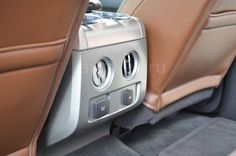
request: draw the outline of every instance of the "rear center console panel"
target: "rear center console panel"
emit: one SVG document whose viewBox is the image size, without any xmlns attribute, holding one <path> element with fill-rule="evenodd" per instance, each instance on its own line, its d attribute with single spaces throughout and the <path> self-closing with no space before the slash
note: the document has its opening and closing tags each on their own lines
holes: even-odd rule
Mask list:
<svg viewBox="0 0 236 156">
<path fill-rule="evenodd" d="M 146 90 L 147 68 L 147 52 L 145 31 L 142 22 L 137 18 L 129 16 L 125 14 L 95 11 L 94 12 L 86 14 L 82 23 L 72 54 L 71 58 L 62 82 L 47 124 L 45 131 L 46 146 L 52 145 L 73 135 L 78 135 L 90 129 L 130 110 L 141 104 L 144 98 Z"/>
</svg>

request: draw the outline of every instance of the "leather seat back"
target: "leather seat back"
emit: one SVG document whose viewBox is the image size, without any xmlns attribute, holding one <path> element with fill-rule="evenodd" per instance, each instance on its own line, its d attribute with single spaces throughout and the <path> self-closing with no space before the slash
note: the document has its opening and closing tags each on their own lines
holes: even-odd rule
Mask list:
<svg viewBox="0 0 236 156">
<path fill-rule="evenodd" d="M 148 90 L 144 104 L 153 110 L 157 111 L 178 100 L 186 96 L 203 89 L 210 88 L 218 86 L 233 60 L 235 56 L 236 48 L 235 44 L 236 40 L 236 20 L 235 16 L 236 6 L 236 2 L 233 0 L 177 0 L 127 0 L 125 0 L 118 11 L 139 17 L 143 21 L 146 28 L 148 43 L 149 66 L 148 81 Z"/>
<path fill-rule="evenodd" d="M 71 53 L 73 42 L 79 28 L 81 20 L 87 8 L 87 0 L 17 0 L 13 1 L 3 0 L 0 3 L 0 66 L 0 109 L 0 155 L 6 155 L 11 153 L 13 155 L 36 155 L 36 146 L 38 137 L 44 124 L 53 100 Z"/>
</svg>

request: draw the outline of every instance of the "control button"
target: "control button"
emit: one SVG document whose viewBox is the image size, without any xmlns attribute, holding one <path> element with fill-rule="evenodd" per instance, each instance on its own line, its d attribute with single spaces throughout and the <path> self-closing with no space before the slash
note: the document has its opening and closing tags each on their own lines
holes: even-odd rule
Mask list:
<svg viewBox="0 0 236 156">
<path fill-rule="evenodd" d="M 93 108 L 94 106 L 93 117 L 95 118 L 99 118 L 103 116 L 104 116 L 109 113 L 109 109 L 110 101 L 107 99 L 102 99 L 100 100 L 96 102 L 95 101 Z"/>
<path fill-rule="evenodd" d="M 133 90 L 128 90 L 130 89 L 122 91 L 121 96 L 121 101 L 123 105 L 128 105 L 132 103 L 133 101 Z"/>
</svg>

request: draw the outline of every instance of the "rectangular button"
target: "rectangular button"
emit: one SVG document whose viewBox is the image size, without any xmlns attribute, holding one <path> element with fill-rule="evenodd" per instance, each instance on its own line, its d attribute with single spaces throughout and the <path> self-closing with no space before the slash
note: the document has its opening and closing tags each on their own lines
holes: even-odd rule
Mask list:
<svg viewBox="0 0 236 156">
<path fill-rule="evenodd" d="M 122 90 L 121 97 L 121 101 L 123 105 L 130 105 L 133 101 L 133 90 L 128 89 L 123 91 Z"/>
<path fill-rule="evenodd" d="M 100 99 L 102 100 L 97 100 L 99 101 L 95 102 L 93 108 L 94 106 L 93 110 L 94 109 L 93 113 L 93 117 L 95 118 L 99 118 L 104 116 L 108 114 L 109 113 L 109 109 L 110 101 L 107 99 Z"/>
</svg>

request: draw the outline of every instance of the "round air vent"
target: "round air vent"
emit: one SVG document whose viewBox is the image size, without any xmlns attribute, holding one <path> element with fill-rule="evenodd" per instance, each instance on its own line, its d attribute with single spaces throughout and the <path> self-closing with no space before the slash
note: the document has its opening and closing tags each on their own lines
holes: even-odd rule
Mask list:
<svg viewBox="0 0 236 156">
<path fill-rule="evenodd" d="M 93 83 L 96 87 L 101 89 L 107 86 L 111 80 L 112 70 L 111 72 L 112 67 L 111 69 L 111 63 L 109 59 L 105 58 L 104 58 L 100 60 L 94 65 L 93 70 Z"/>
<path fill-rule="evenodd" d="M 122 71 L 123 75 L 125 78 L 130 79 L 134 77 L 136 73 L 138 64 L 138 57 L 136 53 L 135 52 L 131 52 L 127 55 L 126 55 L 123 61 L 122 67 Z"/>
</svg>

